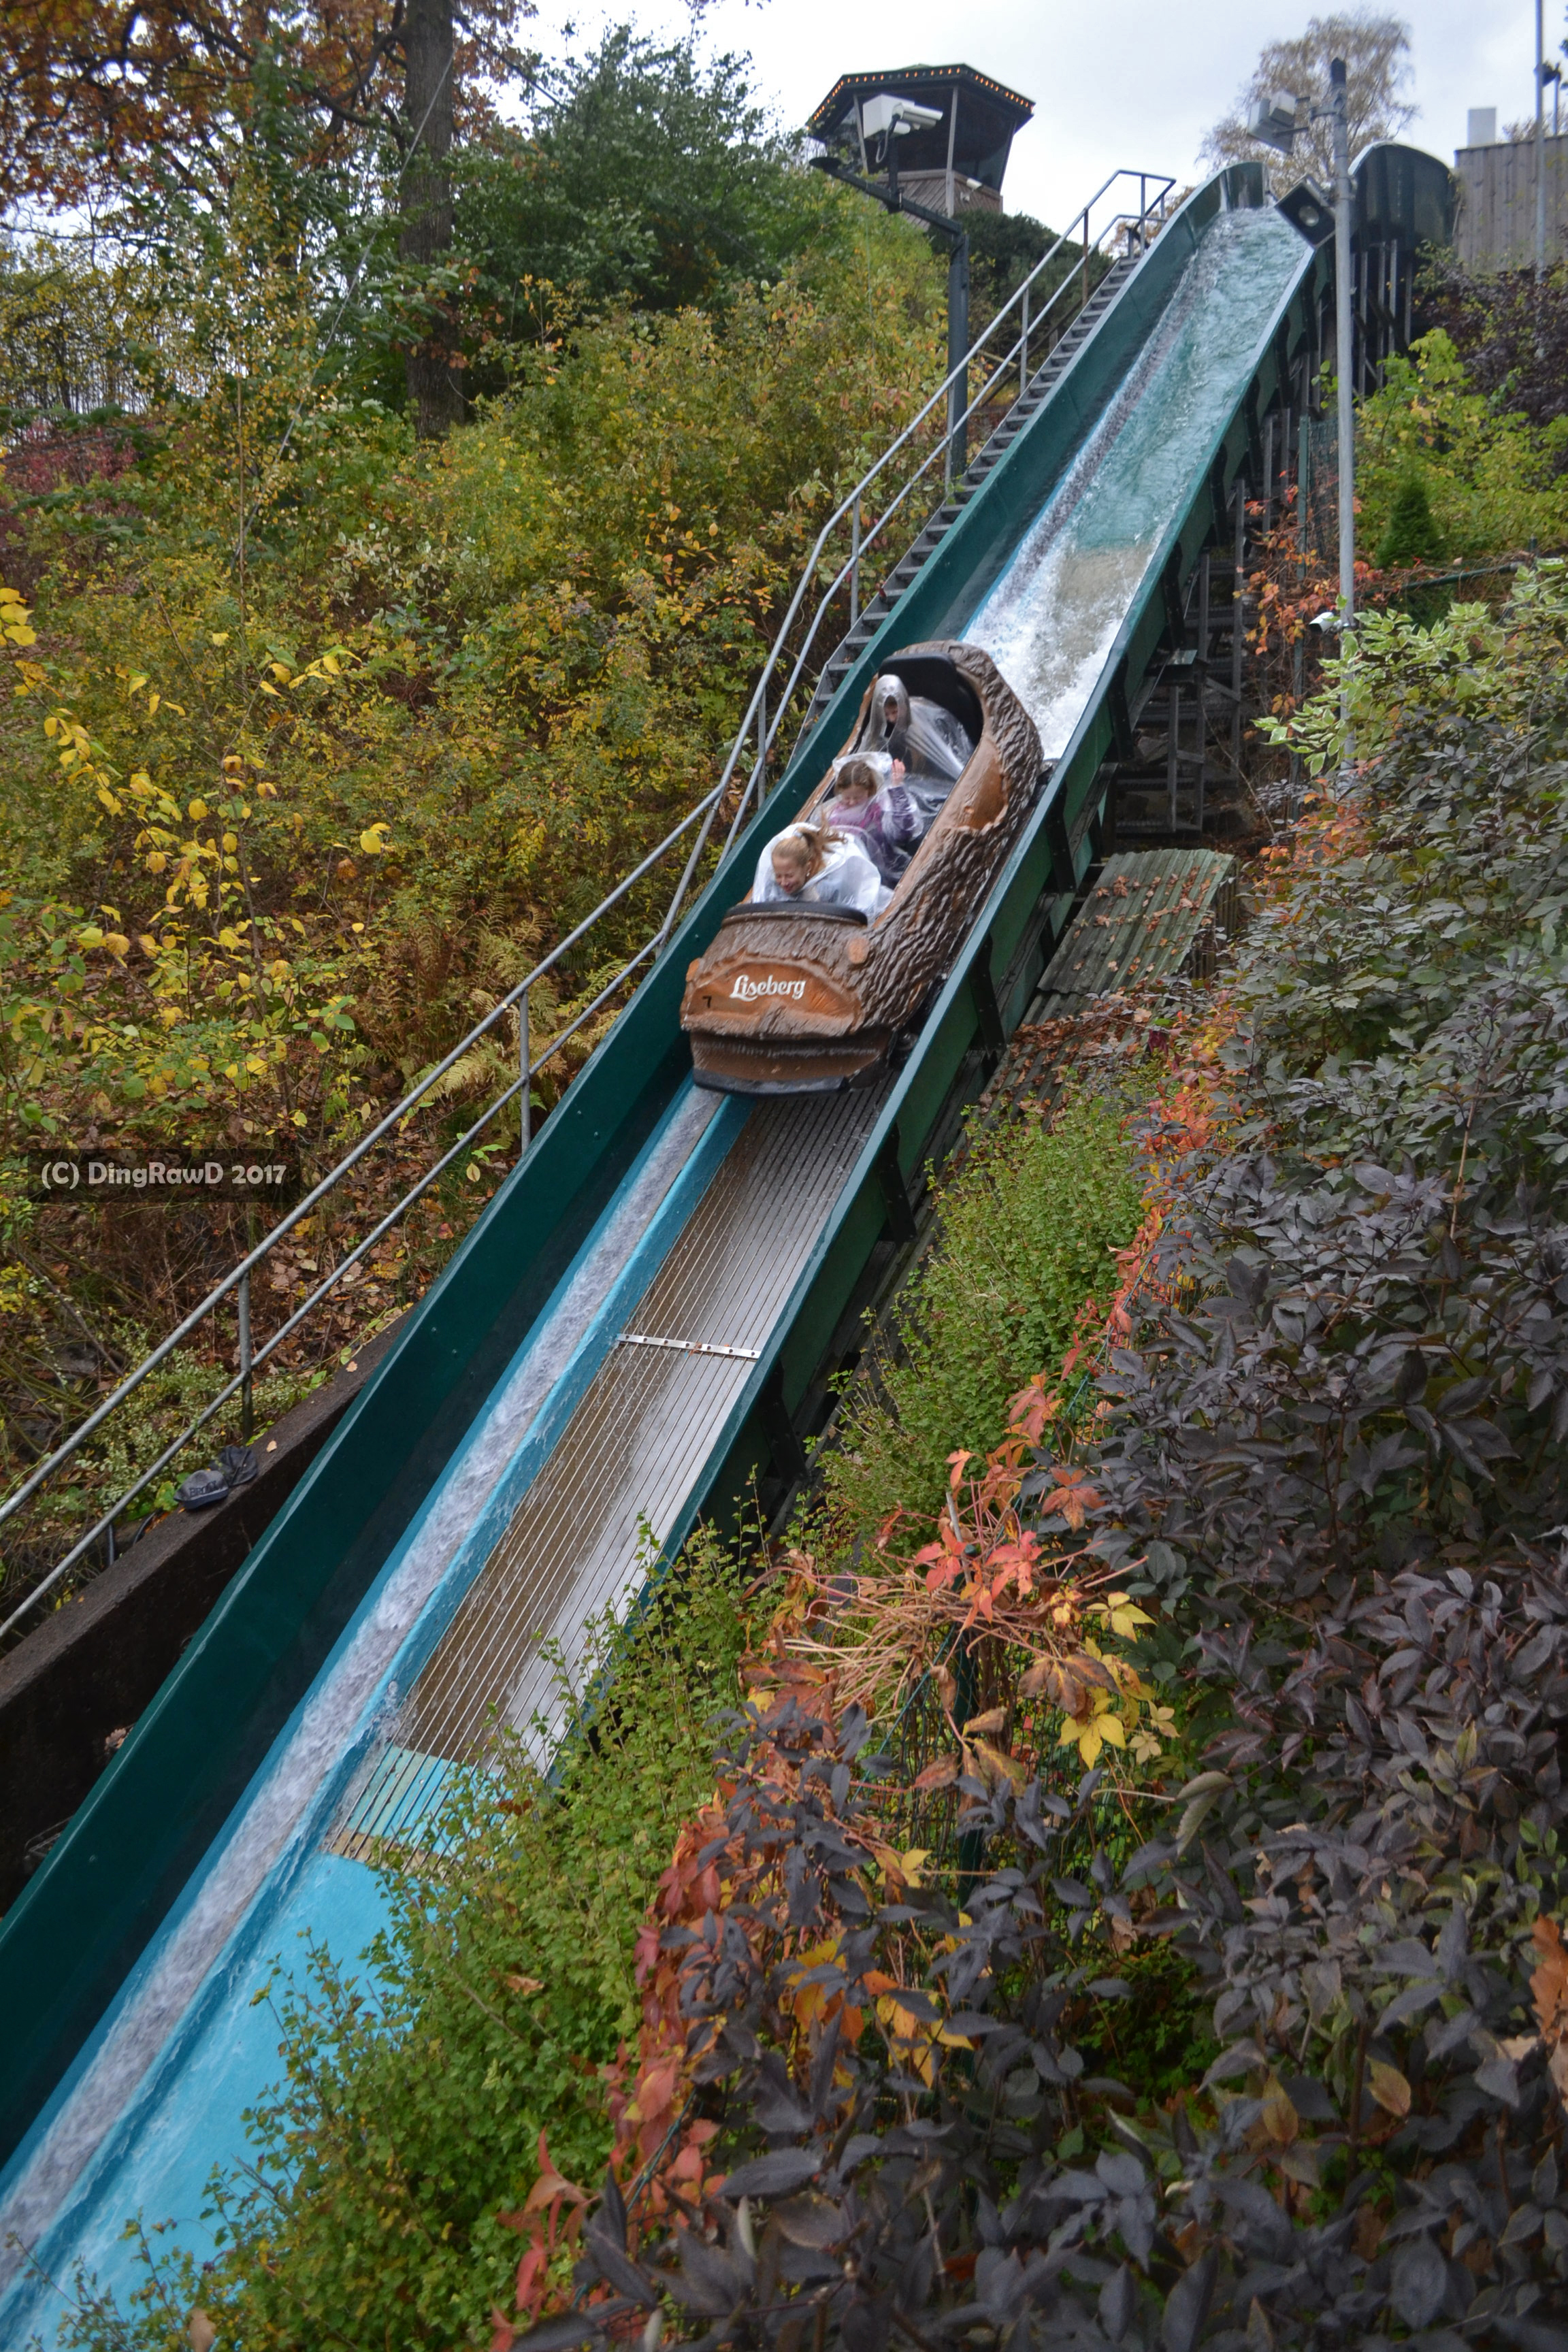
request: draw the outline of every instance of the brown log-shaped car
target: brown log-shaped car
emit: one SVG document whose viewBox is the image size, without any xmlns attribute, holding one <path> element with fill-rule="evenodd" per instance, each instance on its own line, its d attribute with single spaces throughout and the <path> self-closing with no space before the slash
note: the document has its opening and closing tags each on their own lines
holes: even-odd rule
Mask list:
<svg viewBox="0 0 1568 2352">
<path fill-rule="evenodd" d="M 942 978 L 1020 829 L 1042 778 L 1040 749 L 1035 725 L 987 655 L 973 646 L 950 641 L 916 646 L 888 658 L 880 671 L 957 718 L 975 747 L 881 912 L 872 919 L 847 907 L 807 903 L 756 904 L 748 897 L 726 914 L 710 950 L 689 966 L 680 1020 L 691 1038 L 695 1077 L 706 1088 L 753 1096 L 833 1091 L 872 1080 Z M 846 751 L 875 748 L 881 726 L 868 687 Z M 807 820 L 831 794 L 831 770 L 800 814 Z"/>
</svg>

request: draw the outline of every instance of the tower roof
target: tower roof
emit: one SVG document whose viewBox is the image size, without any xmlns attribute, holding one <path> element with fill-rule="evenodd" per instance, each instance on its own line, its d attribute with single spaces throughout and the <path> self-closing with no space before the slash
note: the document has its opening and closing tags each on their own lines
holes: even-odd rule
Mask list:
<svg viewBox="0 0 1568 2352">
<path fill-rule="evenodd" d="M 954 171 L 999 192 L 1013 137 L 1032 117 L 1035 102 L 964 64 L 918 65 L 841 76 L 806 121 L 807 131 L 826 142 L 857 130 L 859 108 L 869 99 L 886 92 L 942 111 L 940 124 L 913 130 L 899 138 L 900 173 L 916 173 L 946 170 L 950 158 Z"/>
</svg>

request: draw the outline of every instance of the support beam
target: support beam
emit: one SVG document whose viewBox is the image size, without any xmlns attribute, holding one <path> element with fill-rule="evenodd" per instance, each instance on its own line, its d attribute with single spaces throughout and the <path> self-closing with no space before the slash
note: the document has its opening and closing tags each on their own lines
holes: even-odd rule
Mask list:
<svg viewBox="0 0 1568 2352">
<path fill-rule="evenodd" d="M 900 1158 L 898 1130 L 896 1122 L 889 1130 L 878 1158 L 877 1172 L 887 1212 L 889 1231 L 893 1240 L 900 1244 L 909 1244 L 916 1239 L 917 1224 L 914 1211 L 904 1179 Z"/>
<path fill-rule="evenodd" d="M 806 1452 L 785 1403 L 781 1365 L 774 1361 L 757 1397 L 756 1414 L 766 1439 L 774 1469 L 786 1485 L 797 1485 L 805 1475 L 807 1465 Z"/>
</svg>

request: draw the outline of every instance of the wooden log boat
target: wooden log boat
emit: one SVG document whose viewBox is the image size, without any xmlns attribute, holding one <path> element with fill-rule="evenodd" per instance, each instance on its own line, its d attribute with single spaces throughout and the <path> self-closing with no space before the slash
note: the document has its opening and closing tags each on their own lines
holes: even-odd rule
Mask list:
<svg viewBox="0 0 1568 2352">
<path fill-rule="evenodd" d="M 889 657 L 880 672 L 957 719 L 974 748 L 881 912 L 871 919 L 847 907 L 795 901 L 760 905 L 749 896 L 725 915 L 710 949 L 689 967 L 680 1020 L 691 1039 L 695 1077 L 706 1088 L 752 1096 L 827 1092 L 873 1081 L 923 1012 L 1016 839 L 1042 778 L 1040 746 L 1033 722 L 985 652 L 959 641 L 919 645 Z M 843 751 L 866 751 L 881 739 L 870 687 Z M 809 820 L 832 794 L 831 766 L 797 821 Z"/>
</svg>

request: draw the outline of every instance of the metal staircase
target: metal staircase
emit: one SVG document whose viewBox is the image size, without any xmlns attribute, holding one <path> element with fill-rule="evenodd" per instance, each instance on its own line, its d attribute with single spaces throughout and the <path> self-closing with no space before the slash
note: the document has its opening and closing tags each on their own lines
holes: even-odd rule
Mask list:
<svg viewBox="0 0 1568 2352">
<path fill-rule="evenodd" d="M 898 562 L 826 663 L 815 688 L 799 739 L 805 741 L 853 665 L 923 567 L 965 506 L 1041 407 L 1089 336 L 1115 299 L 1141 257 L 1137 253 L 1116 260 L 1056 343 L 1048 356 L 902 557 Z"/>
</svg>

